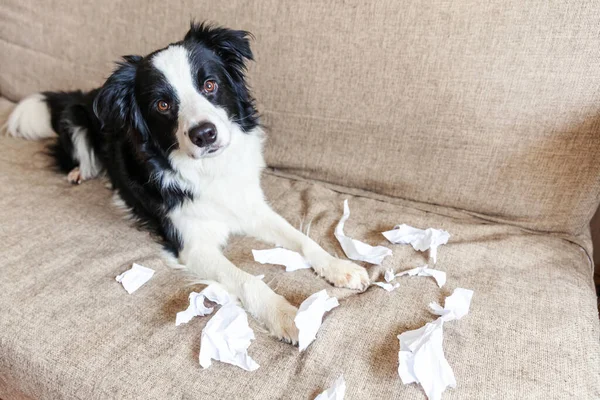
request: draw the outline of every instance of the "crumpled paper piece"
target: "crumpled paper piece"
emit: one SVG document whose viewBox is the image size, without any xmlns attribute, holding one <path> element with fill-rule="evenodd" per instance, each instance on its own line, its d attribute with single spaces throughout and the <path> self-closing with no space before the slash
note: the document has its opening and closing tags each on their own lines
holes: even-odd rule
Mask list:
<svg viewBox="0 0 600 400">
<path fill-rule="evenodd" d="M 429 400 L 440 400 L 442 394 L 448 386 L 456 388 L 456 381 L 452 369 L 446 359 L 443 350 L 443 326 L 444 322 L 462 318 L 468 313 L 473 292 L 467 289 L 457 288 L 452 295 L 446 298 L 444 307 L 432 302 L 430 306 L 435 314 L 440 315 L 438 319 L 416 330 L 408 331 L 398 335 L 400 344 L 398 372 L 403 384 L 417 383 L 421 385 Z"/>
<path fill-rule="evenodd" d="M 299 253 L 283 248 L 272 248 L 274 249 L 260 250 L 252 250 L 254 260 L 262 264 L 269 264 L 282 265 L 286 267 L 286 272 L 295 271 L 301 269 L 310 269 L 311 267 L 309 263 Z"/>
<path fill-rule="evenodd" d="M 299 331 L 299 351 L 303 351 L 316 339 L 316 335 L 322 323 L 323 314 L 340 305 L 336 297 L 329 297 L 325 289 L 308 297 L 300 306 L 294 320 L 295 324 Z"/>
<path fill-rule="evenodd" d="M 235 365 L 245 370 L 250 371 L 256 370 L 259 366 L 248 354 L 247 350 L 252 340 L 255 339 L 254 332 L 249 326 L 246 312 L 234 303 L 230 302 L 220 308 L 208 322 L 202 332 L 199 359 L 200 365 L 204 368 L 210 367 L 211 363 L 211 359 Z"/>
<path fill-rule="evenodd" d="M 188 323 L 194 316 L 203 316 L 211 314 L 214 310 L 214 308 L 205 306 L 204 301 L 206 299 L 221 305 L 227 304 L 233 301 L 233 299 L 227 291 L 218 284 L 211 284 L 199 293 L 195 292 L 190 293 L 189 298 L 190 303 L 187 309 L 176 314 L 176 327 L 183 323 Z"/>
<path fill-rule="evenodd" d="M 468 314 L 472 297 L 474 292 L 472 290 L 460 288 L 456 288 L 451 296 L 446 298 L 444 308 L 435 302 L 429 303 L 433 313 L 440 316 L 443 321 L 448 322 L 446 321 L 459 320 Z"/>
<path fill-rule="evenodd" d="M 412 227 L 405 224 L 398 225 L 392 230 L 381 233 L 392 243 L 397 244 L 411 244 L 415 250 L 420 251 L 430 250 L 429 255 L 435 264 L 437 260 L 437 247 L 448 242 L 450 235 L 447 231 L 430 228 L 423 230 Z"/>
<path fill-rule="evenodd" d="M 199 293 L 202 293 L 207 299 L 220 305 L 225 305 L 229 303 L 234 301 L 234 299 L 231 295 L 222 285 L 218 284 L 210 284 L 204 289 Z"/>
<path fill-rule="evenodd" d="M 394 276 L 398 277 L 406 275 L 411 276 L 418 276 L 433 277 L 440 288 L 446 283 L 446 272 L 434 269 L 428 267 L 428 265 L 423 265 L 425 266 L 415 268 L 405 271 L 399 273 Z"/>
<path fill-rule="evenodd" d="M 401 285 L 398 283 L 393 284 L 384 282 L 373 282 L 373 284 L 378 286 L 384 289 L 389 292 L 390 292 L 396 289 Z"/>
<path fill-rule="evenodd" d="M 141 287 L 144 284 L 151 279 L 155 272 L 155 271 L 149 268 L 133 263 L 132 268 L 126 271 L 119 275 L 115 278 L 117 282 L 120 282 L 128 293 L 131 294 Z"/>
<path fill-rule="evenodd" d="M 383 246 L 378 246 L 374 247 L 360 241 L 347 237 L 344 233 L 344 226 L 350 215 L 348 200 L 344 200 L 344 213 L 337 226 L 334 233 L 346 255 L 350 259 L 358 261 L 362 261 L 374 264 L 380 265 L 385 257 L 392 255 L 392 250 Z"/>
<path fill-rule="evenodd" d="M 211 314 L 215 309 L 211 307 L 207 307 L 203 304 L 206 297 L 201 293 L 193 292 L 189 296 L 189 301 L 190 303 L 187 309 L 183 311 L 177 313 L 176 318 L 176 326 L 179 326 L 180 324 L 187 323 L 195 316 L 203 316 Z"/>
<path fill-rule="evenodd" d="M 346 383 L 342 374 L 335 382 L 333 386 L 320 394 L 314 400 L 343 400 L 345 395 L 346 387 Z"/>
<path fill-rule="evenodd" d="M 395 279 L 396 276 L 393 270 L 393 269 L 390 268 L 385 271 L 384 277 L 385 281 L 389 283 L 390 282 L 394 279 Z"/>
</svg>

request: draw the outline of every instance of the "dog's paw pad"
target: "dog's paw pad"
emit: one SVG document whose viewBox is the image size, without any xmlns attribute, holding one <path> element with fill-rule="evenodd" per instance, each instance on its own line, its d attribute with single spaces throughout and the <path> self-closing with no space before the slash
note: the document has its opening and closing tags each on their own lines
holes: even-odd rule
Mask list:
<svg viewBox="0 0 600 400">
<path fill-rule="evenodd" d="M 67 177 L 67 181 L 72 184 L 81 184 L 82 180 L 81 172 L 80 171 L 79 167 L 76 167 L 68 173 Z"/>
<path fill-rule="evenodd" d="M 341 287 L 360 290 L 364 290 L 370 285 L 370 280 L 366 269 L 349 261 L 335 258 L 333 258 L 331 262 L 323 269 L 323 277 L 332 284 L 337 287 Z"/>
</svg>

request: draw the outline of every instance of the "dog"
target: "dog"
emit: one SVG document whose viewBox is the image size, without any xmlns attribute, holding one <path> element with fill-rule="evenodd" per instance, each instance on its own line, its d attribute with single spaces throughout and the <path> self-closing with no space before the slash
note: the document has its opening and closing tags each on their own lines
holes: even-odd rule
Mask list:
<svg viewBox="0 0 600 400">
<path fill-rule="evenodd" d="M 261 173 L 265 165 L 262 153 L 264 134 L 254 100 L 246 81 L 246 64 L 253 59 L 249 32 L 193 22 L 184 39 L 144 56 L 125 56 L 102 87 L 88 92 L 44 92 L 32 95 L 21 101 L 10 115 L 7 125 L 9 135 L 30 139 L 54 138 L 49 150 L 57 166 L 66 173 L 70 182 L 79 183 L 105 174 L 111 182 L 116 197 L 144 227 L 156 233 L 165 247 L 179 262 L 201 279 L 219 282 L 231 293 L 239 298 L 245 309 L 264 325 L 275 338 L 295 344 L 298 339 L 298 331 L 294 323 L 297 309 L 260 279 L 239 269 L 221 253 L 229 236 L 242 234 L 301 253 L 317 274 L 335 286 L 363 290 L 370 284 L 366 269 L 349 261 L 333 257 L 312 240 L 297 230 L 268 205 L 260 185 Z"/>
</svg>

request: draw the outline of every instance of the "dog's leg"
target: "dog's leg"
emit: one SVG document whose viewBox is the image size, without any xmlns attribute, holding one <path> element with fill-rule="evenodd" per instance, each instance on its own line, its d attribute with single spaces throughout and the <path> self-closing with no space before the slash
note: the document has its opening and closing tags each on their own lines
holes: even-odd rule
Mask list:
<svg viewBox="0 0 600 400">
<path fill-rule="evenodd" d="M 201 278 L 216 281 L 223 285 L 231 293 L 239 297 L 245 309 L 266 326 L 274 337 L 295 344 L 298 340 L 298 331 L 295 325 L 294 320 L 298 309 L 292 305 L 283 297 L 274 292 L 266 283 L 256 277 L 241 270 L 232 263 L 223 255 L 218 246 L 197 245 L 193 247 L 187 255 L 186 266 Z"/>
<path fill-rule="evenodd" d="M 369 286 L 369 277 L 366 269 L 349 261 L 336 258 L 330 255 L 311 239 L 293 227 L 282 217 L 275 212 L 265 203 L 254 208 L 253 219 L 246 228 L 247 233 L 261 240 L 284 247 L 302 254 L 318 275 L 323 277 L 335 286 L 363 290 Z"/>
</svg>

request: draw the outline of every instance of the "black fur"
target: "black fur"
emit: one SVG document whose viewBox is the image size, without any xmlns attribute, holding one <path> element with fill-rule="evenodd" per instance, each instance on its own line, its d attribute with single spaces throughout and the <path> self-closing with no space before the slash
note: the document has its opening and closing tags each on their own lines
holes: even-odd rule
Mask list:
<svg viewBox="0 0 600 400">
<path fill-rule="evenodd" d="M 251 50 L 249 40 L 252 36 L 249 32 L 245 31 L 230 30 L 225 28 L 215 27 L 205 24 L 198 24 L 192 23 L 190 30 L 185 37 L 184 43 L 191 53 L 193 60 L 197 63 L 203 62 L 200 50 L 205 47 L 214 51 L 222 67 L 222 71 L 229 83 L 228 87 L 232 92 L 229 98 L 233 103 L 224 105 L 228 111 L 239 123 L 243 130 L 248 131 L 258 125 L 258 116 L 254 100 L 250 93 L 245 79 L 246 67 L 245 60 L 253 60 L 253 54 Z"/>
<path fill-rule="evenodd" d="M 59 169 L 64 172 L 68 172 L 77 166 L 77 161 L 73 159 L 73 144 L 71 134 L 74 126 L 81 127 L 93 127 L 98 128 L 97 120 L 90 106 L 99 90 L 94 90 L 86 93 L 81 91 L 65 92 L 44 92 L 43 94 L 51 114 L 51 124 L 53 129 L 58 135 L 58 140 L 49 146 L 49 153 L 56 160 L 56 164 Z M 94 135 L 99 129 L 94 129 L 89 131 L 88 137 L 99 145 L 101 139 L 99 135 Z"/>
<path fill-rule="evenodd" d="M 177 255 L 182 246 L 181 238 L 167 217 L 169 211 L 187 199 L 192 199 L 193 195 L 177 185 L 161 185 L 160 178 L 165 171 L 173 170 L 167 155 L 178 146 L 174 134 L 177 124 L 177 99 L 162 75 L 152 66 L 151 59 L 159 50 L 145 57 L 137 56 L 126 56 L 102 87 L 87 93 L 80 92 L 43 92 L 51 113 L 52 127 L 60 136 L 50 149 L 58 167 L 67 172 L 78 165 L 73 156 L 72 130 L 76 127 L 85 128 L 87 138 L 108 176 L 114 188 L 142 225 L 159 235 L 167 249 Z M 192 23 L 190 30 L 182 41 L 175 44 L 184 46 L 189 52 L 192 69 L 198 76 L 197 85 L 203 85 L 204 80 L 210 77 L 219 80 L 219 90 L 216 95 L 207 97 L 212 102 L 224 108 L 230 117 L 246 132 L 257 127 L 259 123 L 257 111 L 245 79 L 246 61 L 253 58 L 248 39 L 250 33 L 202 24 Z M 157 101 L 169 97 L 174 103 L 169 113 L 158 115 L 155 106 Z"/>
</svg>

